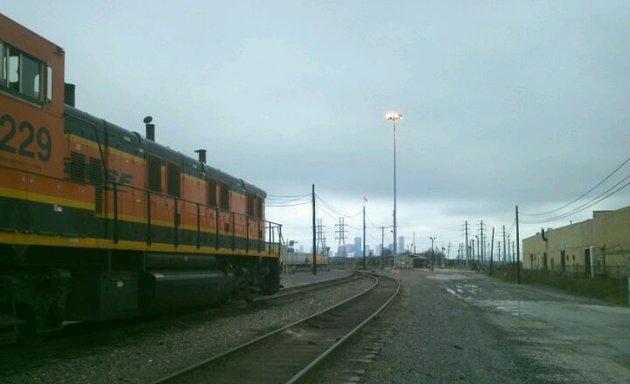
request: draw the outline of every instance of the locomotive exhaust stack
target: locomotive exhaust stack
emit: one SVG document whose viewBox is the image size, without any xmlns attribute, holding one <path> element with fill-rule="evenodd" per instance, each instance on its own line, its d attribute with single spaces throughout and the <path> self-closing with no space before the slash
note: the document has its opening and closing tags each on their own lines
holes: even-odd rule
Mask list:
<svg viewBox="0 0 630 384">
<path fill-rule="evenodd" d="M 151 123 L 152 121 L 152 116 L 148 116 L 143 119 L 144 124 L 145 122 L 146 130 L 146 139 L 151 141 L 155 141 L 155 125 Z"/>
<path fill-rule="evenodd" d="M 206 150 L 204 149 L 199 149 L 194 151 L 196 152 L 194 153 L 198 153 L 198 159 L 200 163 L 206 164 Z"/>
<path fill-rule="evenodd" d="M 64 100 L 65 104 L 70 106 L 75 107 L 75 88 L 76 90 L 75 84 L 65 83 L 64 84 Z"/>
</svg>

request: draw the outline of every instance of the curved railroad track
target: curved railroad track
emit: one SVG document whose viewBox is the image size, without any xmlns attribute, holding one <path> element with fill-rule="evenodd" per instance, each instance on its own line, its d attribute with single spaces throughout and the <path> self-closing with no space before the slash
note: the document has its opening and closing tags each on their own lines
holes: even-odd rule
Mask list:
<svg viewBox="0 0 630 384">
<path fill-rule="evenodd" d="M 213 357 L 156 381 L 155 384 L 176 383 L 295 383 L 333 351 L 341 345 L 385 308 L 399 292 L 400 282 L 389 277 L 377 275 L 371 275 L 375 282 L 369 288 L 347 300 L 301 320 L 273 331 L 224 353 Z"/>
<path fill-rule="evenodd" d="M 280 301 L 283 299 L 301 295 L 313 291 L 325 288 L 352 282 L 363 278 L 362 274 L 358 272 L 354 272 L 338 278 L 324 280 L 312 283 L 307 283 L 286 288 L 282 288 L 278 293 L 268 296 L 259 296 L 254 299 L 252 303 L 265 302 Z"/>
</svg>

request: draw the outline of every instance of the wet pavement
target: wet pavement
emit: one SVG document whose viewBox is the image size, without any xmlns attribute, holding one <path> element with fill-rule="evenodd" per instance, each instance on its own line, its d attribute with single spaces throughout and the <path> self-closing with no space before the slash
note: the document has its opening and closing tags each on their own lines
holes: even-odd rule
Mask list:
<svg viewBox="0 0 630 384">
<path fill-rule="evenodd" d="M 573 296 L 554 290 L 526 285 L 519 285 L 492 279 L 478 273 L 445 271 L 436 271 L 426 278 L 440 281 L 442 288 L 458 299 L 481 309 L 488 314 L 487 318 L 507 333 L 506 343 L 513 343 L 520 353 L 548 367 L 544 378 L 552 382 L 630 383 L 630 308 L 607 304 L 596 300 Z"/>
<path fill-rule="evenodd" d="M 483 383 L 547 384 L 564 383 L 630 383 L 630 308 L 612 305 L 592 299 L 573 296 L 556 290 L 498 280 L 477 272 L 457 270 L 394 270 L 385 271 L 403 282 L 400 296 L 356 342 L 347 347 L 322 371 L 320 382 L 340 383 L 357 382 L 369 384 L 392 383 L 448 383 L 452 382 Z M 342 276 L 346 271 L 318 272 L 317 276 L 304 272 L 283 276 L 283 282 L 287 287 Z M 381 345 L 377 348 L 370 344 L 372 339 L 378 339 Z"/>
</svg>

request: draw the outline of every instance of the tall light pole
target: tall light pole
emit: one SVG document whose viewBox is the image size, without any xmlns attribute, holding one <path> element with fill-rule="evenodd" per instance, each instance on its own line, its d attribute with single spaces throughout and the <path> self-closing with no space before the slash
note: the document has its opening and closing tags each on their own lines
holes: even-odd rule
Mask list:
<svg viewBox="0 0 630 384">
<path fill-rule="evenodd" d="M 396 167 L 396 122 L 403 118 L 402 114 L 397 112 L 391 112 L 386 115 L 386 119 L 392 121 L 393 125 L 393 189 L 394 193 L 393 220 L 393 236 L 394 238 L 393 249 L 394 260 L 397 254 L 397 199 L 397 190 Z"/>
</svg>

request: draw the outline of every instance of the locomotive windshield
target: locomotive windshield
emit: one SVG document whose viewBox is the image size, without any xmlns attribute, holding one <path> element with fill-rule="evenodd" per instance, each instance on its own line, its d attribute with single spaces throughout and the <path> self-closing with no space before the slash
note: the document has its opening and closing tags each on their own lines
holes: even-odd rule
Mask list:
<svg viewBox="0 0 630 384">
<path fill-rule="evenodd" d="M 22 52 L 18 49 L 4 42 L 0 42 L 0 55 L 2 59 L 2 67 L 0 83 L 1 88 L 24 97 L 30 100 L 35 100 L 41 102 L 47 102 L 52 100 L 52 68 L 43 62 L 32 57 Z M 45 75 L 46 79 L 44 79 L 44 68 L 46 68 Z M 45 90 L 45 99 L 42 91 Z"/>
</svg>

